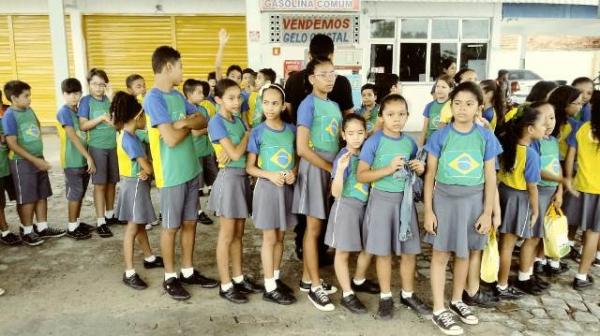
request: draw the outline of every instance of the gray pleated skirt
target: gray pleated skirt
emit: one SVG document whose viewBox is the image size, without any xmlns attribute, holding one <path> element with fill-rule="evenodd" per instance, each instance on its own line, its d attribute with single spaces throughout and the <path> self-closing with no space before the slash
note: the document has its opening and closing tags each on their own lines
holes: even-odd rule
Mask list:
<svg viewBox="0 0 600 336">
<path fill-rule="evenodd" d="M 342 197 L 334 202 L 329 216 L 325 238 L 325 244 L 341 251 L 352 252 L 358 252 L 363 250 L 361 233 L 365 210 L 366 202 L 353 198 Z"/>
<path fill-rule="evenodd" d="M 214 211 L 216 216 L 234 219 L 244 219 L 248 217 L 251 212 L 251 192 L 250 183 L 247 175 L 245 169 L 241 168 L 223 168 L 220 169 L 211 191 L 207 206 L 207 210 Z"/>
<path fill-rule="evenodd" d="M 403 192 L 397 193 L 388 192 L 372 189 L 368 200 L 363 223 L 363 245 L 365 250 L 369 253 L 375 255 L 382 256 L 406 254 L 419 254 L 421 250 L 419 235 L 419 230 L 416 209 L 413 204 L 412 218 L 410 226 L 412 237 L 411 239 L 403 242 L 399 240 L 400 218 L 400 210 L 403 197 Z"/>
<path fill-rule="evenodd" d="M 295 214 L 300 214 L 321 219 L 325 219 L 330 208 L 329 199 L 329 195 L 330 173 L 319 168 L 311 164 L 303 158 L 300 158 L 298 173 L 294 191 L 292 212 Z M 316 152 L 321 158 L 330 162 L 335 158 L 336 153 Z"/>
<path fill-rule="evenodd" d="M 437 220 L 437 226 L 436 235 L 426 234 L 424 241 L 432 245 L 434 250 L 455 253 L 456 257 L 461 258 L 468 258 L 470 250 L 483 250 L 488 240 L 488 236 L 477 232 L 475 225 L 477 220 L 483 212 L 484 192 L 484 186 L 467 186 L 451 185 L 436 183 L 433 192 L 433 210 Z"/>
<path fill-rule="evenodd" d="M 583 231 L 590 230 L 596 232 L 600 232 L 600 194 L 593 194 L 580 192 L 579 198 L 572 196 L 573 200 L 566 208 L 567 212 L 566 213 L 570 225 L 576 225 Z"/>
<path fill-rule="evenodd" d="M 115 209 L 115 214 L 118 220 L 132 222 L 138 224 L 145 224 L 155 222 L 157 218 L 156 217 L 150 194 L 151 185 L 149 180 L 145 181 L 136 178 L 120 176 L 119 191 L 117 199 L 117 205 Z"/>
<path fill-rule="evenodd" d="M 544 234 L 544 218 L 547 211 L 549 207 L 552 202 L 552 199 L 558 187 L 548 186 L 538 186 L 539 215 L 537 221 L 532 230 L 533 236 L 539 238 L 543 238 Z"/>
<path fill-rule="evenodd" d="M 270 230 L 275 229 L 284 231 L 288 228 L 295 226 L 297 222 L 297 216 L 291 213 L 292 205 L 293 187 L 287 184 L 281 187 L 278 187 L 270 181 L 262 178 L 258 178 L 254 188 L 252 200 L 252 217 L 255 228 L 263 230 Z"/>
<path fill-rule="evenodd" d="M 533 235 L 533 229 L 531 225 L 531 214 L 532 212 L 530 208 L 528 191 L 514 189 L 501 183 L 499 187 L 500 204 L 502 216 L 502 221 L 498 232 L 513 234 L 524 239 L 531 238 Z"/>
<path fill-rule="evenodd" d="M 566 191 L 563 194 L 563 200 L 562 209 L 568 221 L 568 225 L 571 226 L 579 227 L 581 220 L 581 209 L 582 203 L 581 194 L 579 198 L 574 196 L 570 192 Z"/>
</svg>

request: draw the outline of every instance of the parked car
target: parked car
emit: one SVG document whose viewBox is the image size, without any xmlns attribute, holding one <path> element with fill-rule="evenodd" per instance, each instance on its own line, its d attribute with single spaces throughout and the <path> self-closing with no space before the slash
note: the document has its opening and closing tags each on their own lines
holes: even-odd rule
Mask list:
<svg viewBox="0 0 600 336">
<path fill-rule="evenodd" d="M 538 81 L 543 80 L 543 78 L 534 72 L 529 70 L 519 69 L 512 70 L 508 70 L 508 79 L 511 84 L 511 91 L 510 102 L 513 104 L 520 104 L 524 102 L 531 89 Z"/>
</svg>

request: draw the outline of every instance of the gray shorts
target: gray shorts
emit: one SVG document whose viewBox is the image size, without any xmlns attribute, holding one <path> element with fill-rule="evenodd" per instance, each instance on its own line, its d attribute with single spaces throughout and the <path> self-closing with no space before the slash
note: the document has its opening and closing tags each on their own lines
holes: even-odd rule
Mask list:
<svg viewBox="0 0 600 336">
<path fill-rule="evenodd" d="M 96 185 L 115 184 L 119 181 L 119 174 L 116 148 L 114 149 L 105 149 L 95 148 L 90 146 L 88 150 L 93 159 L 96 166 L 96 172 L 92 176 L 92 184 Z"/>
<path fill-rule="evenodd" d="M 87 168 L 64 168 L 65 179 L 65 183 L 66 197 L 68 201 L 80 201 L 84 198 L 87 188 L 89 184 L 90 176 L 88 172 L 87 173 Z"/>
<path fill-rule="evenodd" d="M 199 158 L 202 166 L 203 170 L 201 174 L 203 183 L 199 187 L 208 186 L 212 186 L 217 176 L 219 169 L 216 161 L 216 157 L 213 155 L 210 155 Z"/>
<path fill-rule="evenodd" d="M 197 177 L 196 177 L 182 184 L 170 187 L 164 187 L 160 189 L 160 205 L 162 217 L 162 227 L 167 229 L 180 228 L 182 221 L 196 221 L 198 208 L 198 197 L 199 181 Z"/>
<path fill-rule="evenodd" d="M 23 159 L 19 159 L 15 160 L 10 160 L 10 169 L 15 189 L 17 204 L 27 204 L 34 203 L 52 196 L 52 192 L 49 177 L 47 171 L 41 171 L 30 162 Z"/>
<path fill-rule="evenodd" d="M 5 207 L 6 203 L 6 196 L 7 194 L 10 200 L 15 200 L 16 198 L 15 190 L 11 175 L 6 175 L 8 176 L 1 177 L 0 180 L 0 208 L 2 209 Z"/>
</svg>

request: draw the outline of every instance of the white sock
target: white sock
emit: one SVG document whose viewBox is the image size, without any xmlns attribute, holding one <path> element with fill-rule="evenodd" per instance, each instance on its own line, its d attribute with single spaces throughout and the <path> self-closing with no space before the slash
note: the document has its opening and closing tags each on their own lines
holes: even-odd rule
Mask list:
<svg viewBox="0 0 600 336">
<path fill-rule="evenodd" d="M 21 225 L 21 229 L 22 228 L 25 235 L 30 234 L 33 232 L 33 225 L 25 226 Z"/>
<path fill-rule="evenodd" d="M 78 216 L 77 221 L 77 223 L 80 224 L 81 222 L 80 218 Z"/>
<path fill-rule="evenodd" d="M 538 262 L 542 265 L 546 265 L 547 263 L 547 262 L 546 258 L 540 258 L 536 257 L 535 260 L 535 262 Z"/>
<path fill-rule="evenodd" d="M 78 221 L 73 223 L 68 223 L 68 231 L 72 232 L 72 231 L 76 230 L 79 225 Z"/>
<path fill-rule="evenodd" d="M 301 280 L 303 284 L 309 284 L 309 285 L 313 283 L 309 280 L 308 281 L 303 279 Z"/>
<path fill-rule="evenodd" d="M 550 260 L 549 263 L 551 267 L 556 269 L 560 268 L 560 261 L 558 260 Z"/>
<path fill-rule="evenodd" d="M 115 217 L 114 216 L 114 210 L 106 210 L 105 213 L 105 217 L 110 219 L 111 218 Z"/>
<path fill-rule="evenodd" d="M 434 311 L 433 310 L 433 315 L 439 316 L 437 315 L 439 315 L 445 311 L 445 309 L 440 309 L 442 310 Z"/>
<path fill-rule="evenodd" d="M 182 268 L 181 271 L 182 275 L 186 278 L 188 278 L 192 276 L 194 272 L 194 268 L 192 267 L 188 268 Z"/>
<path fill-rule="evenodd" d="M 496 287 L 500 290 L 506 290 L 508 288 L 508 284 L 504 285 L 497 284 Z"/>
<path fill-rule="evenodd" d="M 359 286 L 363 284 L 366 280 L 367 279 L 362 278 L 364 279 L 359 279 L 353 278 L 353 282 L 354 284 Z"/>
<path fill-rule="evenodd" d="M 581 256 L 583 252 L 583 245 L 579 247 L 578 251 Z"/>
<path fill-rule="evenodd" d="M 236 283 L 240 283 L 244 281 L 244 276 L 243 274 L 238 276 L 232 277 L 233 282 Z"/>
<path fill-rule="evenodd" d="M 350 295 L 354 295 L 354 292 L 353 291 L 349 291 L 347 292 L 343 292 L 343 296 L 344 298 L 350 296 Z"/>
<path fill-rule="evenodd" d="M 597 259 L 600 259 L 600 251 L 597 251 L 595 255 L 596 260 Z"/>
<path fill-rule="evenodd" d="M 129 278 L 136 274 L 135 269 L 130 269 L 125 271 L 125 277 L 128 278 Z"/>
<path fill-rule="evenodd" d="M 588 279 L 587 274 L 581 274 L 577 273 L 575 276 L 575 278 L 583 281 L 587 281 Z"/>
<path fill-rule="evenodd" d="M 460 302 L 462 302 L 462 300 L 458 300 L 454 301 L 455 300 L 451 300 L 451 304 L 454 305 L 455 305 Z"/>
<path fill-rule="evenodd" d="M 165 273 L 165 281 L 171 278 L 177 278 L 177 273 Z"/>
<path fill-rule="evenodd" d="M 41 231 L 46 230 L 48 227 L 48 223 L 46 222 L 40 222 L 36 224 L 38 231 L 38 232 Z"/>
<path fill-rule="evenodd" d="M 413 294 L 413 292 L 407 292 L 403 290 L 401 292 L 401 297 L 405 299 L 411 298 Z"/>
<path fill-rule="evenodd" d="M 156 256 L 154 255 L 152 255 L 146 258 L 143 259 L 147 262 L 152 262 L 156 261 Z"/>
<path fill-rule="evenodd" d="M 6 237 L 10 232 L 9 230 L 5 231 L 2 231 L 1 233 L 2 237 Z"/>
<path fill-rule="evenodd" d="M 277 287 L 277 285 L 274 277 L 269 279 L 265 278 L 264 281 L 265 290 L 266 292 L 270 292 L 276 289 Z"/>
<path fill-rule="evenodd" d="M 322 289 L 322 286 L 320 285 L 315 287 L 311 286 L 311 292 L 315 292 L 320 289 Z"/>
<path fill-rule="evenodd" d="M 568 243 L 570 247 L 574 247 L 575 246 L 575 242 L 573 240 L 569 240 Z"/>
<path fill-rule="evenodd" d="M 221 284 L 220 286 L 222 291 L 224 292 L 228 290 L 233 287 L 233 286 L 232 282 L 228 282 L 230 283 Z"/>
<path fill-rule="evenodd" d="M 97 218 L 97 227 L 99 227 L 106 224 L 106 221 L 104 217 L 100 217 L 102 218 Z"/>
<path fill-rule="evenodd" d="M 276 269 L 278 270 L 274 270 L 274 278 L 277 280 L 281 279 L 280 278 L 280 274 L 281 276 L 280 270 Z"/>
<path fill-rule="evenodd" d="M 198 215 L 202 214 L 203 212 L 204 211 L 200 209 L 199 211 L 198 209 Z"/>
<path fill-rule="evenodd" d="M 383 299 L 392 298 L 392 294 L 391 292 L 385 293 L 381 292 L 380 294 L 380 298 Z"/>
<path fill-rule="evenodd" d="M 521 281 L 526 281 L 530 279 L 530 274 L 527 272 L 523 272 L 519 271 L 518 274 L 518 280 Z"/>
</svg>

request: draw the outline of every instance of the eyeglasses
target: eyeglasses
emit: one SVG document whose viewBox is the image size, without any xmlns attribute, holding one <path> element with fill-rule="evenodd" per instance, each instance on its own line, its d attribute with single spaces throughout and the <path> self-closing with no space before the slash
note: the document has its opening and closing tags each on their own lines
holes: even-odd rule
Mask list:
<svg viewBox="0 0 600 336">
<path fill-rule="evenodd" d="M 315 76 L 320 78 L 329 79 L 334 79 L 337 77 L 337 73 L 333 72 L 324 72 L 322 73 L 315 73 Z"/>
</svg>

